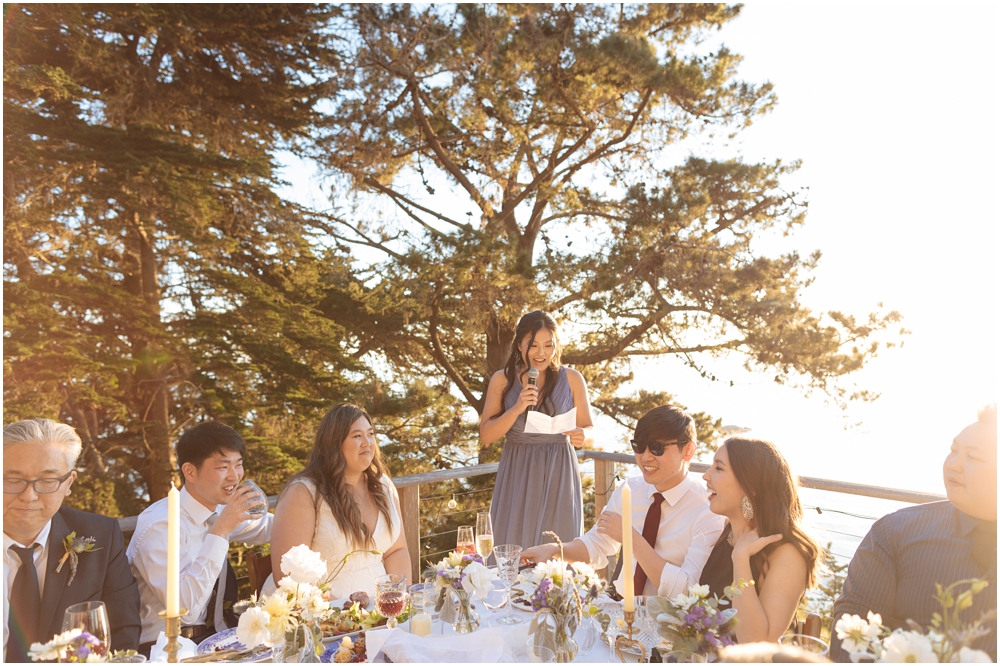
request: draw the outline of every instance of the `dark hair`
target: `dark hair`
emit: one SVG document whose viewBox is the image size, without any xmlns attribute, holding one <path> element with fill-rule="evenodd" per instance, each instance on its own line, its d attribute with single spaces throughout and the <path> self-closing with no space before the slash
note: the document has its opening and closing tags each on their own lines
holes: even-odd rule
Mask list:
<svg viewBox="0 0 1000 666">
<path fill-rule="evenodd" d="M 557 380 L 557 375 L 560 364 L 561 348 L 559 344 L 557 326 L 553 318 L 545 312 L 538 310 L 524 315 L 517 324 L 504 371 L 507 383 L 501 396 L 499 415 L 505 411 L 505 400 L 512 388 L 519 364 L 527 366 L 527 362 L 521 358 L 520 344 L 525 338 L 530 336 L 528 345 L 529 349 L 539 331 L 544 328 L 551 333 L 555 347 L 555 351 L 549 366 L 546 370 L 546 380 L 539 394 L 536 409 L 550 415 L 555 408 L 552 402 L 551 395 Z M 549 406 L 549 410 L 545 409 L 546 402 Z"/>
<path fill-rule="evenodd" d="M 231 427 L 217 421 L 207 421 L 196 425 L 188 430 L 181 436 L 176 445 L 177 464 L 183 478 L 183 465 L 190 462 L 199 469 L 205 460 L 216 453 L 224 455 L 228 452 L 235 452 L 245 457 L 246 453 L 246 445 L 241 435 Z"/>
<path fill-rule="evenodd" d="M 636 424 L 634 435 L 634 439 L 639 442 L 646 442 L 665 441 L 674 439 L 678 440 L 677 445 L 682 449 L 689 440 L 697 445 L 697 435 L 694 419 L 682 409 L 671 405 L 662 405 L 654 408 L 642 416 Z"/>
<path fill-rule="evenodd" d="M 803 509 L 797 491 L 797 479 L 791 472 L 786 460 L 774 444 L 762 439 L 742 437 L 729 437 L 724 443 L 732 470 L 739 484 L 747 494 L 753 509 L 753 517 L 759 536 L 763 537 L 781 533 L 783 539 L 767 546 L 763 550 L 751 557 L 752 564 L 765 575 L 768 555 L 783 543 L 791 543 L 805 559 L 807 566 L 807 588 L 814 584 L 819 557 L 822 549 L 802 528 Z"/>
<path fill-rule="evenodd" d="M 344 478 L 346 463 L 342 451 L 343 444 L 350 433 L 353 423 L 363 416 L 373 428 L 372 418 L 365 410 L 353 404 L 343 403 L 328 411 L 319 424 L 314 445 L 305 469 L 291 479 L 306 478 L 312 481 L 316 487 L 315 503 L 318 510 L 321 499 L 326 501 L 335 519 L 355 548 L 373 547 L 373 538 L 363 520 L 357 502 L 349 491 Z M 387 472 L 381 459 L 379 447 L 376 443 L 371 464 L 364 472 L 367 488 L 374 502 L 391 530 L 392 522 L 389 500 L 380 479 Z"/>
</svg>

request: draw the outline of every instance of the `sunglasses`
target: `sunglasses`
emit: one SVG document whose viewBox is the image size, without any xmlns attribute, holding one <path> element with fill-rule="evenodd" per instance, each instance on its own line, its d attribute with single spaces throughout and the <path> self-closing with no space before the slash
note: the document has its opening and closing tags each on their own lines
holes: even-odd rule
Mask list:
<svg viewBox="0 0 1000 666">
<path fill-rule="evenodd" d="M 651 454 L 657 457 L 663 455 L 666 447 L 675 445 L 682 446 L 686 444 L 688 440 L 682 441 L 666 442 L 653 441 L 655 442 L 640 442 L 634 439 L 630 441 L 633 451 L 637 454 L 642 455 L 648 447 Z"/>
</svg>

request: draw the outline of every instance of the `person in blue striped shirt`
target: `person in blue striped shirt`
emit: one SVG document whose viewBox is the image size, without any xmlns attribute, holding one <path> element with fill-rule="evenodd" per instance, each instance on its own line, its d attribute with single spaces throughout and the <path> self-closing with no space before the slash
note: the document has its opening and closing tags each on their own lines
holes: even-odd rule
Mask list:
<svg viewBox="0 0 1000 666">
<path fill-rule="evenodd" d="M 904 508 L 878 520 L 862 542 L 850 564 L 842 594 L 835 603 L 833 615 L 835 621 L 845 614 L 855 614 L 864 618 L 869 611 L 880 614 L 885 625 L 893 629 L 906 626 L 908 618 L 928 629 L 933 613 L 940 612 L 940 604 L 934 599 L 936 583 L 945 587 L 956 581 L 973 578 L 986 579 L 990 585 L 975 597 L 971 608 L 963 612 L 961 619 L 967 623 L 979 618 L 984 612 L 996 609 L 997 475 L 996 404 L 981 409 L 977 421 L 964 429 L 955 437 L 943 468 L 948 500 Z M 990 635 L 979 639 L 973 647 L 987 651 L 996 662 L 996 622 L 994 618 Z M 830 654 L 831 660 L 845 662 L 851 660 L 834 631 Z"/>
</svg>

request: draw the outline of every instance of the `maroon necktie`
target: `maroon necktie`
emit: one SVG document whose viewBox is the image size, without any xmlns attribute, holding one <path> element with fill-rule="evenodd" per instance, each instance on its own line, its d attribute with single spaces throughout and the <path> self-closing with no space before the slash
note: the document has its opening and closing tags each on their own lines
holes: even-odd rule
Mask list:
<svg viewBox="0 0 1000 666">
<path fill-rule="evenodd" d="M 659 527 L 661 515 L 661 504 L 664 500 L 663 496 L 659 493 L 655 493 L 652 498 L 652 502 L 648 510 L 645 518 L 642 532 L 642 536 L 649 545 L 655 548 L 655 543 Z M 634 590 L 636 595 L 643 595 L 643 591 L 647 580 L 647 575 L 643 570 L 637 561 L 634 576 Z"/>
</svg>

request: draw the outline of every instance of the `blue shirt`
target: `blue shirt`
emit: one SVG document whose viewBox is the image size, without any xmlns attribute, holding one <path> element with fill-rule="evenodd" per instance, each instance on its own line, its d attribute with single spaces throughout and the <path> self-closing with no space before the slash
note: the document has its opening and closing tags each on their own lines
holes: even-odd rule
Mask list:
<svg viewBox="0 0 1000 666">
<path fill-rule="evenodd" d="M 989 586 L 974 597 L 974 605 L 959 617 L 965 623 L 970 623 L 988 610 L 996 609 L 996 563 L 983 572 L 972 557 L 973 530 L 981 521 L 964 514 L 948 500 L 901 509 L 878 520 L 861 543 L 850 564 L 842 593 L 833 608 L 834 625 L 843 614 L 858 615 L 866 620 L 868 611 L 880 613 L 883 624 L 892 629 L 906 626 L 906 620 L 911 619 L 928 630 L 933 613 L 942 611 L 935 597 L 935 585 L 939 583 L 944 587 L 962 579 L 977 578 L 989 580 Z M 987 651 L 996 659 L 996 624 L 994 620 L 990 636 L 980 639 L 974 647 Z M 851 658 L 842 648 L 834 630 L 829 658 L 834 661 L 847 662 Z"/>
</svg>

